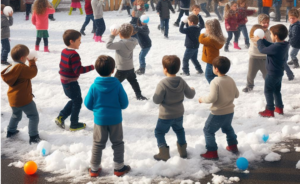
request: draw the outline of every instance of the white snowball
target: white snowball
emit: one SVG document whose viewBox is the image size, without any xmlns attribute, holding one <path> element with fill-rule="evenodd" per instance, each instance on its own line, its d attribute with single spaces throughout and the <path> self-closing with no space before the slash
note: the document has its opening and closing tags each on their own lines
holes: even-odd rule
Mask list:
<svg viewBox="0 0 300 184">
<path fill-rule="evenodd" d="M 296 169 L 300 169 L 300 160 L 299 160 L 296 165 Z"/>
<path fill-rule="evenodd" d="M 270 153 L 265 157 L 265 161 L 273 162 L 274 161 L 279 161 L 281 159 L 281 155 L 280 155 L 276 153 L 272 152 Z"/>
<path fill-rule="evenodd" d="M 9 6 L 5 6 L 4 10 L 3 8 L 3 12 L 6 16 L 10 16 L 8 15 L 12 12 L 13 14 L 13 10 L 12 7 Z"/>
<path fill-rule="evenodd" d="M 254 36 L 257 36 L 262 39 L 265 35 L 264 31 L 261 29 L 256 29 L 254 32 Z"/>
<path fill-rule="evenodd" d="M 200 33 L 201 34 L 207 33 L 206 32 L 206 28 L 203 28 Z"/>
<path fill-rule="evenodd" d="M 33 49 L 31 49 L 27 58 L 30 60 L 33 60 L 31 59 L 37 58 L 37 52 Z"/>
<path fill-rule="evenodd" d="M 112 32 L 114 30 L 118 30 L 119 31 L 120 30 L 120 26 L 116 24 L 112 24 L 114 25 L 110 26 L 110 31 Z"/>
<path fill-rule="evenodd" d="M 270 17 L 275 17 L 275 13 L 273 12 L 271 12 L 270 15 Z"/>
<path fill-rule="evenodd" d="M 43 149 L 45 149 L 45 155 L 48 155 L 50 153 L 51 149 L 51 144 L 49 142 L 42 140 L 44 141 L 39 142 L 39 144 L 37 146 L 37 150 L 41 156 L 45 156 L 43 154 Z"/>
<path fill-rule="evenodd" d="M 188 21 L 188 16 L 185 15 L 181 17 L 181 21 L 185 23 L 189 22 Z"/>
</svg>

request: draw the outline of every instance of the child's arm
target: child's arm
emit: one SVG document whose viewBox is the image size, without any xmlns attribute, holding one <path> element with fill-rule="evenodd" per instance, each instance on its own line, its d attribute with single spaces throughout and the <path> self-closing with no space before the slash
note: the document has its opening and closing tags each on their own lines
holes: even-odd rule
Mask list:
<svg viewBox="0 0 300 184">
<path fill-rule="evenodd" d="M 121 83 L 120 85 L 119 98 L 120 106 L 121 104 L 121 109 L 125 109 L 127 108 L 129 103 L 128 101 L 128 97 Z"/>
<path fill-rule="evenodd" d="M 168 1 L 168 5 L 169 9 L 173 12 L 171 13 L 175 13 L 175 12 L 172 5 L 170 1 Z"/>
<path fill-rule="evenodd" d="M 210 84 L 210 91 L 209 95 L 205 97 L 202 97 L 198 100 L 200 101 L 201 99 L 201 102 L 206 103 L 213 103 L 217 101 L 218 97 L 218 86 L 216 86 L 216 84 L 212 81 Z"/>
<path fill-rule="evenodd" d="M 207 46 L 211 46 L 212 44 L 211 39 L 210 38 L 205 36 L 205 34 L 201 34 L 199 37 L 199 43 L 200 43 Z"/>
<path fill-rule="evenodd" d="M 236 85 L 235 84 L 236 90 L 235 98 L 238 98 L 239 96 L 239 91 Z"/>
<path fill-rule="evenodd" d="M 93 90 L 94 88 L 92 83 L 91 87 L 90 87 L 88 92 L 85 98 L 84 103 L 87 108 L 88 109 L 92 111 L 93 111 L 93 104 L 94 100 L 93 96 L 94 98 L 93 94 Z"/>
<path fill-rule="evenodd" d="M 276 48 L 274 48 L 274 44 L 271 43 L 264 39 L 259 39 L 257 42 L 257 47 L 259 51 L 263 54 L 272 55 L 276 54 L 278 52 Z"/>
<path fill-rule="evenodd" d="M 116 38 L 115 37 L 114 35 L 110 35 L 109 39 L 106 45 L 106 48 L 112 50 L 120 50 L 122 46 L 119 42 L 112 43 L 114 42 L 112 41 Z"/>
<path fill-rule="evenodd" d="M 198 16 L 199 18 L 199 24 L 198 25 L 200 29 L 200 32 L 204 27 L 205 29 L 205 24 L 203 19 L 202 16 Z"/>
<path fill-rule="evenodd" d="M 54 14 L 55 13 L 55 9 L 51 6 L 52 7 L 47 8 L 47 14 Z"/>
<path fill-rule="evenodd" d="M 34 12 L 32 15 L 32 24 L 35 25 L 36 25 L 36 14 Z"/>
<path fill-rule="evenodd" d="M 193 87 L 189 87 L 189 86 L 185 81 L 185 86 L 184 91 L 185 97 L 189 99 L 193 99 L 195 95 L 195 89 Z"/>
<path fill-rule="evenodd" d="M 80 58 L 78 54 L 73 54 L 70 59 L 71 59 L 71 66 L 74 73 L 78 75 L 81 74 L 89 72 L 93 70 L 94 70 L 94 66 L 92 65 L 83 67 L 81 64 L 81 62 Z"/>
<path fill-rule="evenodd" d="M 292 32 L 292 36 L 289 40 L 290 45 L 297 45 L 298 43 L 299 41 L 300 43 L 300 36 L 297 34 L 300 34 L 300 26 L 293 26 L 292 30 L 289 30 Z"/>
<path fill-rule="evenodd" d="M 153 101 L 155 104 L 159 104 L 162 103 L 163 99 L 164 101 L 165 91 L 164 89 L 159 83 L 156 88 L 156 89 L 155 93 L 153 97 Z"/>
<path fill-rule="evenodd" d="M 24 69 L 22 71 L 24 75 L 23 75 L 26 79 L 30 79 L 34 78 L 37 74 L 37 72 L 36 59 L 32 59 L 34 60 L 28 60 L 29 64 L 29 67 L 24 67 Z"/>
<path fill-rule="evenodd" d="M 8 17 L 9 19 L 8 18 L 9 26 L 12 26 L 13 24 L 13 17 L 11 16 Z"/>
<path fill-rule="evenodd" d="M 183 22 L 181 22 L 179 30 L 181 33 L 186 34 L 188 33 L 188 29 L 186 28 L 184 28 L 185 23 Z"/>
</svg>

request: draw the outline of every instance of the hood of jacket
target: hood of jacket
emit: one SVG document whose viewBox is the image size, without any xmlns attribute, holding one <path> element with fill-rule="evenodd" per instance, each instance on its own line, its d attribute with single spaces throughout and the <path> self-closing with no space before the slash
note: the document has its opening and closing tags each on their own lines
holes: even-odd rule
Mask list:
<svg viewBox="0 0 300 184">
<path fill-rule="evenodd" d="M 8 84 L 10 86 L 14 86 L 19 78 L 19 74 L 21 73 L 22 67 L 14 67 L 18 64 L 23 64 L 25 63 L 18 62 L 14 62 L 5 69 L 1 72 L 1 76 L 4 82 Z M 12 71 L 13 68 L 14 70 L 14 72 L 9 72 Z"/>
<path fill-rule="evenodd" d="M 167 89 L 173 92 L 178 93 L 182 92 L 184 89 L 184 82 L 181 77 L 175 76 L 177 77 L 168 77 L 164 80 L 162 82 Z"/>
<path fill-rule="evenodd" d="M 132 51 L 135 47 L 137 44 L 135 40 L 136 40 L 136 38 L 132 38 L 132 37 L 128 39 L 122 39 L 123 45 L 124 43 L 125 48 L 127 48 L 127 50 Z"/>
<path fill-rule="evenodd" d="M 120 83 L 118 79 L 114 77 L 97 77 L 94 82 L 93 84 L 95 88 L 101 92 L 105 93 L 109 93 L 115 89 L 116 87 L 120 85 Z"/>
</svg>

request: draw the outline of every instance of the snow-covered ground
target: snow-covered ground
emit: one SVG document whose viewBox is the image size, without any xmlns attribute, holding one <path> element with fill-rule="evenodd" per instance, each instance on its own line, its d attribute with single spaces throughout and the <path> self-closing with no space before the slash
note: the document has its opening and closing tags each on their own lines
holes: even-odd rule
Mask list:
<svg viewBox="0 0 300 184">
<path fill-rule="evenodd" d="M 194 99 L 184 101 L 185 110 L 184 123 L 188 148 L 189 159 L 181 159 L 177 151 L 176 142 L 176 136 L 172 130 L 165 136 L 170 148 L 171 159 L 166 162 L 153 160 L 153 155 L 158 152 L 154 131 L 158 116 L 158 106 L 151 102 L 157 83 L 164 78 L 161 61 L 164 55 L 178 55 L 182 60 L 185 49 L 184 44 L 185 35 L 181 34 L 178 29 L 172 25 L 177 18 L 178 13 L 171 15 L 169 37 L 167 41 L 157 28 L 159 17 L 154 11 L 146 12 L 150 17 L 149 25 L 153 45 L 146 59 L 147 66 L 145 75 L 137 76 L 143 94 L 150 99 L 146 101 L 137 101 L 130 85 L 126 80 L 122 83 L 128 95 L 130 103 L 127 109 L 123 111 L 123 124 L 125 147 L 125 164 L 130 164 L 133 170 L 121 179 L 113 175 L 113 154 L 109 140 L 102 156 L 102 175 L 98 180 L 91 179 L 87 172 L 91 155 L 93 127 L 93 113 L 83 105 L 80 114 L 80 121 L 87 123 L 87 129 L 76 132 L 69 132 L 69 119 L 66 120 L 66 130 L 59 129 L 53 121 L 69 99 L 65 96 L 60 81 L 59 71 L 60 53 L 65 46 L 62 39 L 63 32 L 67 29 L 80 29 L 85 17 L 76 10 L 71 17 L 65 12 L 55 13 L 56 21 L 49 23 L 49 45 L 50 53 L 38 52 L 38 75 L 31 81 L 40 118 L 39 129 L 40 137 L 52 144 L 50 155 L 43 157 L 37 150 L 37 145 L 28 145 L 28 120 L 24 114 L 18 128 L 21 132 L 13 139 L 6 139 L 6 130 L 11 114 L 11 109 L 8 103 L 6 92 L 8 87 L 2 80 L 1 85 L 1 111 L 3 115 L 1 121 L 1 147 L 2 153 L 18 161 L 25 162 L 32 160 L 36 162 L 40 170 L 59 173 L 56 177 L 47 179 L 54 182 L 67 177 L 72 182 L 90 181 L 95 182 L 127 182 L 148 183 L 161 180 L 168 181 L 168 177 L 178 181 L 187 180 L 196 180 L 208 174 L 217 172 L 225 165 L 235 168 L 235 162 L 238 157 L 225 150 L 226 145 L 226 136 L 220 131 L 215 135 L 218 145 L 219 161 L 208 161 L 200 158 L 200 154 L 206 152 L 203 128 L 210 111 L 210 105 L 198 103 L 198 97 L 209 94 L 209 86 L 204 75 L 198 75 L 190 61 L 191 76 L 183 77 L 189 85 L 196 89 L 196 95 Z M 235 50 L 230 46 L 230 52 L 226 53 L 221 49 L 221 55 L 231 59 L 232 65 L 228 75 L 234 79 L 240 91 L 240 97 L 235 100 L 235 113 L 233 121 L 233 126 L 238 137 L 240 155 L 248 159 L 250 167 L 256 161 L 262 161 L 266 155 L 272 152 L 272 146 L 287 137 L 300 138 L 300 87 L 299 83 L 300 75 L 300 69 L 293 69 L 295 76 L 295 81 L 288 81 L 287 76 L 283 77 L 282 92 L 285 115 L 281 116 L 277 115 L 273 118 L 263 118 L 258 116 L 258 112 L 264 109 L 266 103 L 263 91 L 264 80 L 259 72 L 256 78 L 254 91 L 245 94 L 241 90 L 245 87 L 248 67 L 248 53 L 244 46 L 243 36 L 241 36 L 240 43 L 242 50 Z M 33 50 L 35 43 L 36 30 L 30 21 L 25 21 L 25 13 L 14 13 L 14 24 L 11 28 L 11 47 L 17 44 L 24 44 Z M 91 32 L 92 24 L 90 23 L 85 31 L 87 35 L 82 37 L 82 43 L 78 51 L 81 57 L 83 66 L 93 64 L 99 55 L 106 54 L 114 57 L 114 51 L 106 49 L 104 43 L 94 43 Z M 115 12 L 104 12 L 104 18 L 107 28 L 102 39 L 107 40 L 109 35 L 109 27 L 113 24 L 120 24 L 131 21 L 124 10 L 121 17 Z M 91 84 L 98 75 L 96 71 L 81 75 L 79 81 L 83 98 L 85 97 Z M 141 48 L 138 45 L 134 51 L 134 64 L 137 69 L 139 65 L 138 56 Z M 257 21 L 257 17 L 249 17 L 247 25 L 248 31 Z M 202 49 L 200 45 L 198 58 L 203 69 L 205 69 L 205 63 L 201 61 Z M 265 144 L 262 140 L 263 134 L 269 134 L 269 139 Z M 43 51 L 43 41 L 39 49 Z M 221 23 L 225 35 L 224 23 Z"/>
</svg>

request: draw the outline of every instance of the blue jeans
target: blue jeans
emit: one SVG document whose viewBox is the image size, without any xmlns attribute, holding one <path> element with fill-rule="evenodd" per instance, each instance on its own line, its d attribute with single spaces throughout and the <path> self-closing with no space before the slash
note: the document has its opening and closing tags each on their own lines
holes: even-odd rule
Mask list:
<svg viewBox="0 0 300 184">
<path fill-rule="evenodd" d="M 269 13 L 270 7 L 263 7 L 262 9 L 262 13 L 263 13 L 269 16 Z"/>
<path fill-rule="evenodd" d="M 245 40 L 245 44 L 251 44 L 249 42 L 249 38 L 247 29 L 246 25 L 239 25 L 238 29 L 239 29 L 240 32 L 242 32 L 243 35 Z M 239 34 L 240 37 L 240 33 Z"/>
<path fill-rule="evenodd" d="M 227 142 L 229 146 L 232 145 L 237 145 L 237 137 L 231 124 L 232 124 L 232 121 L 234 113 L 229 113 L 231 114 L 221 115 L 216 115 L 210 114 L 207 120 L 206 120 L 204 129 L 203 129 L 205 137 L 206 145 L 206 149 L 209 151 L 217 151 L 218 148 L 215 139 L 215 134 L 221 127 L 222 132 L 226 134 L 227 138 Z"/>
<path fill-rule="evenodd" d="M 291 47 L 290 46 L 291 50 L 290 55 L 292 59 L 293 60 L 297 60 L 297 56 L 300 49 L 295 48 Z"/>
<path fill-rule="evenodd" d="M 210 14 L 208 10 L 206 9 L 207 3 L 202 3 L 201 5 L 200 3 L 201 9 L 202 11 L 203 9 L 203 12 L 207 15 L 205 16 L 210 16 Z"/>
<path fill-rule="evenodd" d="M 223 13 L 221 16 L 218 8 L 219 7 L 218 3 L 214 3 L 214 10 L 216 14 L 217 15 L 219 20 L 222 21 L 223 19 L 222 15 L 223 17 Z"/>
<path fill-rule="evenodd" d="M 103 18 L 99 18 L 101 19 L 96 19 L 94 20 L 95 26 L 95 32 L 96 36 L 102 36 L 105 31 L 106 28 L 105 23 Z"/>
<path fill-rule="evenodd" d="M 2 47 L 1 52 L 1 61 L 7 61 L 8 55 L 8 54 L 10 51 L 10 45 L 9 38 L 4 38 L 6 39 L 1 39 L 1 43 Z"/>
<path fill-rule="evenodd" d="M 289 78 L 293 78 L 294 76 L 294 75 L 287 63 L 286 61 L 284 64 L 284 69 L 286 73 L 286 74 L 288 77 Z"/>
<path fill-rule="evenodd" d="M 89 14 L 91 15 L 86 15 L 85 21 L 82 26 L 81 30 L 84 31 L 87 25 L 88 25 L 91 19 L 93 22 L 93 30 L 95 30 L 95 23 L 93 14 Z"/>
<path fill-rule="evenodd" d="M 210 84 L 210 83 L 216 76 L 213 72 L 213 68 L 212 64 L 207 63 L 205 72 L 205 76 L 209 84 Z"/>
<path fill-rule="evenodd" d="M 275 9 L 274 7 L 275 11 L 275 20 L 276 20 L 280 21 L 281 17 L 281 12 L 280 11 L 281 5 L 278 4 L 278 1 L 275 6 L 274 4 Z"/>
<path fill-rule="evenodd" d="M 155 130 L 155 136 L 157 139 L 158 148 L 159 147 L 167 146 L 167 144 L 165 139 L 165 135 L 169 130 L 171 126 L 172 128 L 175 133 L 177 137 L 177 141 L 179 145 L 182 145 L 186 144 L 185 133 L 183 126 L 183 116 L 181 116 L 181 117 L 173 119 L 158 119 L 157 124 Z"/>
<path fill-rule="evenodd" d="M 228 46 L 233 36 L 233 33 L 235 37 L 234 38 L 234 42 L 238 43 L 238 41 L 240 34 L 239 30 L 235 31 L 227 31 L 228 35 L 228 37 L 226 41 L 226 46 Z"/>
<path fill-rule="evenodd" d="M 169 24 L 169 19 L 160 19 L 161 23 L 160 22 L 161 30 L 164 30 L 164 36 L 168 36 Z"/>
<path fill-rule="evenodd" d="M 183 72 L 188 74 L 190 73 L 189 70 L 189 60 L 191 59 L 197 71 L 203 70 L 201 68 L 201 66 L 197 58 L 198 54 L 198 48 L 193 49 L 189 48 L 186 48 L 186 50 L 184 54 L 183 61 L 183 66 L 182 68 Z"/>
<path fill-rule="evenodd" d="M 143 48 L 139 54 L 139 58 L 140 68 L 145 68 L 146 67 L 145 58 L 149 51 L 151 47 L 147 48 Z"/>
<path fill-rule="evenodd" d="M 79 115 L 82 103 L 81 90 L 77 80 L 76 82 L 71 82 L 67 84 L 62 84 L 64 91 L 65 95 L 69 98 L 71 99 L 65 106 L 61 111 L 59 115 L 63 117 L 62 119 L 66 119 L 67 117 L 71 115 L 71 119 L 70 117 L 71 122 L 71 126 L 78 123 L 79 117 L 78 117 Z"/>
<path fill-rule="evenodd" d="M 281 90 L 282 76 L 278 77 L 279 76 L 269 75 L 267 73 L 265 80 L 264 92 L 267 104 L 266 107 L 266 109 L 274 111 L 272 110 L 276 109 L 274 107 L 274 98 L 276 107 L 283 108 L 284 106 L 282 101 Z"/>
</svg>

